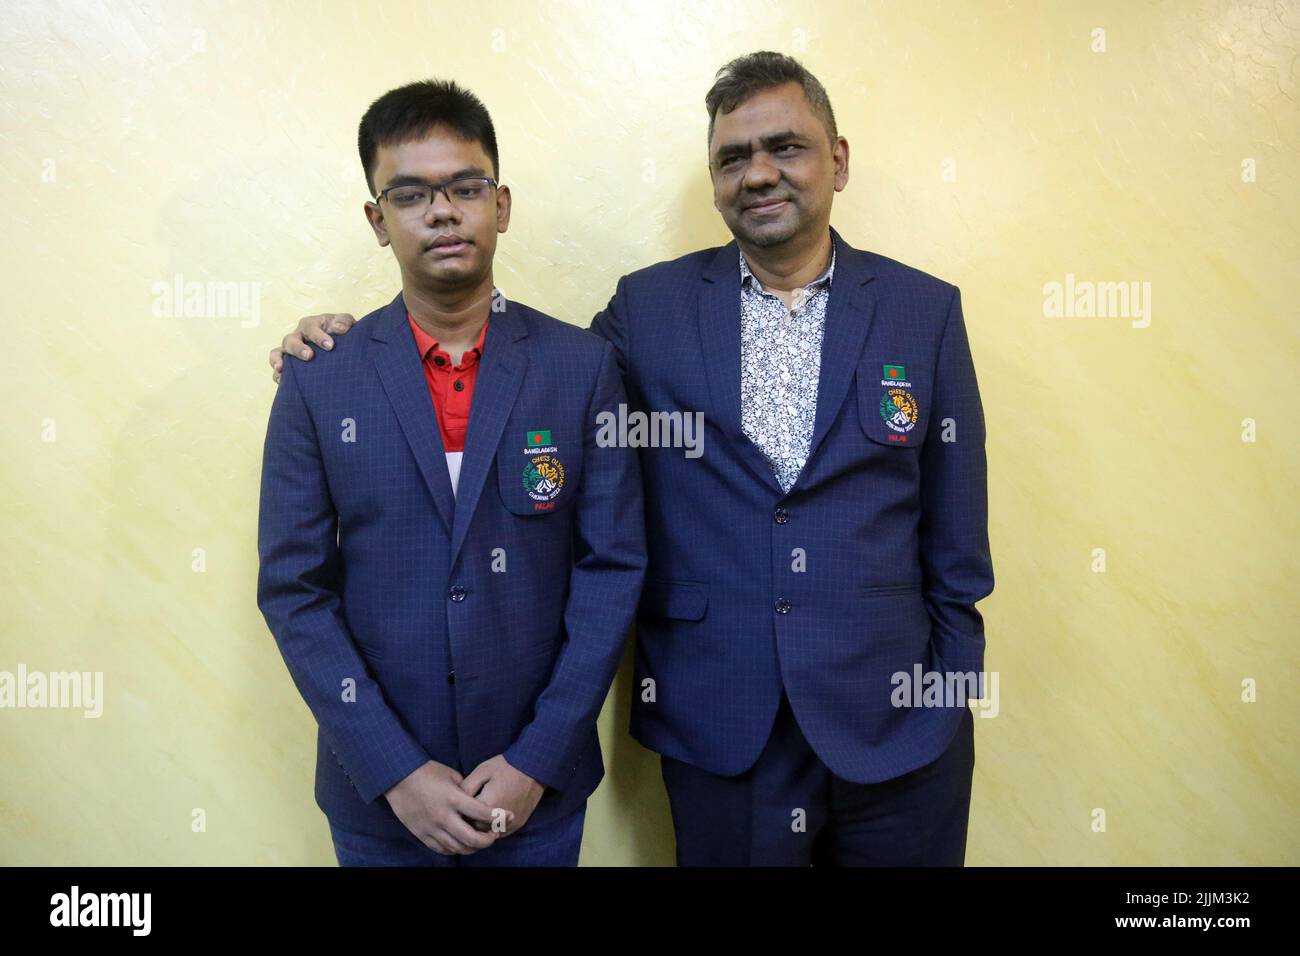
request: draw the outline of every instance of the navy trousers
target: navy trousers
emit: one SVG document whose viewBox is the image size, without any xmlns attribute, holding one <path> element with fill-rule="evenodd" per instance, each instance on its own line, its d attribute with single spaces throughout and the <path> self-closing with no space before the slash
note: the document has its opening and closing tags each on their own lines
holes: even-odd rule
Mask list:
<svg viewBox="0 0 1300 956">
<path fill-rule="evenodd" d="M 491 846 L 468 855 L 442 855 L 427 847 L 412 834 L 398 840 L 344 830 L 331 823 L 330 829 L 339 866 L 517 867 L 549 867 L 576 866 L 578 861 L 586 809 L 585 804 L 567 816 L 538 828 L 526 824 L 515 833 L 500 838 Z"/>
<path fill-rule="evenodd" d="M 771 736 L 754 767 L 739 776 L 723 777 L 670 758 L 661 757 L 662 773 L 669 797 L 677 843 L 678 866 L 962 866 L 964 861 L 974 760 L 973 717 L 968 707 L 949 748 L 934 762 L 896 778 L 873 784 L 856 784 L 837 777 L 818 759 L 803 734 L 784 695 Z"/>
</svg>

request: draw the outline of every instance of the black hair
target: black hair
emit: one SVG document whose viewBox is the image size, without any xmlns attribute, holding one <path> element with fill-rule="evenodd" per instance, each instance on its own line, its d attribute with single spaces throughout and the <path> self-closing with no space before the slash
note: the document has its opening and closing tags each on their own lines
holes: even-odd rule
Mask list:
<svg viewBox="0 0 1300 956">
<path fill-rule="evenodd" d="M 729 113 L 756 93 L 793 82 L 799 84 L 814 112 L 821 119 L 832 145 L 839 136 L 829 98 L 823 85 L 796 58 L 770 51 L 758 51 L 734 59 L 719 69 L 714 83 L 706 95 L 705 102 L 709 117 L 708 138 L 711 144 L 715 118 L 718 112 Z"/>
<path fill-rule="evenodd" d="M 380 145 L 394 145 L 422 137 L 438 126 L 446 126 L 465 140 L 479 143 L 492 161 L 492 176 L 499 179 L 499 157 L 495 130 L 488 110 L 475 95 L 452 81 L 429 80 L 416 82 L 391 90 L 372 103 L 362 118 L 358 133 L 358 149 L 371 195 L 375 194 L 373 174 Z"/>
</svg>

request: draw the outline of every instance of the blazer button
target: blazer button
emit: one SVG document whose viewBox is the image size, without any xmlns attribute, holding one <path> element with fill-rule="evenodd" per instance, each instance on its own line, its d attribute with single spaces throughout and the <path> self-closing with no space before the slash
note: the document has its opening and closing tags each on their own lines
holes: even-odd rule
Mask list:
<svg viewBox="0 0 1300 956">
<path fill-rule="evenodd" d="M 784 615 L 788 613 L 792 606 L 791 602 L 787 599 L 783 597 L 776 600 L 774 607 L 776 613 Z"/>
<path fill-rule="evenodd" d="M 447 678 L 447 683 L 454 685 L 455 683 L 455 674 L 454 669 L 448 673 Z"/>
<path fill-rule="evenodd" d="M 449 590 L 449 597 L 452 602 L 462 602 L 465 598 L 467 593 L 467 589 L 460 585 L 454 585 Z"/>
<path fill-rule="evenodd" d="M 789 513 L 783 508 L 777 508 L 774 513 L 774 519 L 777 524 L 782 525 L 786 524 L 789 519 Z"/>
</svg>

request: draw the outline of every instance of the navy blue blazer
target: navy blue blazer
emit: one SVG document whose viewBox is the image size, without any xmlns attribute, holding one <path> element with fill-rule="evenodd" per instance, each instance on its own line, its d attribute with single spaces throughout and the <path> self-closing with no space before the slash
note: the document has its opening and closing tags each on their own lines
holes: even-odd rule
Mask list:
<svg viewBox="0 0 1300 956">
<path fill-rule="evenodd" d="M 649 562 L 637 623 L 633 736 L 655 751 L 718 774 L 737 775 L 753 765 L 769 736 L 783 689 L 812 748 L 832 771 L 848 781 L 877 783 L 934 761 L 953 738 L 963 707 L 893 707 L 896 673 L 982 671 L 985 639 L 977 602 L 993 590 L 993 576 L 987 536 L 985 425 L 957 287 L 885 257 L 851 248 L 832 230 L 836 253 L 809 459 L 790 493 L 784 494 L 763 454 L 741 431 L 741 337 L 738 245 L 701 251 L 627 275 L 591 328 L 617 347 L 633 411 L 704 413 L 704 446 L 698 459 L 678 448 L 642 447 Z"/>
<path fill-rule="evenodd" d="M 329 820 L 345 828 L 386 835 L 409 833 L 381 795 L 430 758 L 465 773 L 496 754 L 548 786 L 528 826 L 540 825 L 578 808 L 604 775 L 595 721 L 616 670 L 642 585 L 646 562 L 639 469 L 634 449 L 598 446 L 596 417 L 626 401 L 614 350 L 594 335 L 512 301 L 492 313 L 477 377 L 457 495 L 453 495 L 433 406 L 401 293 L 312 363 L 286 362 L 270 416 L 264 451 L 260 508 L 258 602 L 297 687 L 319 725 L 315 796 Z"/>
</svg>

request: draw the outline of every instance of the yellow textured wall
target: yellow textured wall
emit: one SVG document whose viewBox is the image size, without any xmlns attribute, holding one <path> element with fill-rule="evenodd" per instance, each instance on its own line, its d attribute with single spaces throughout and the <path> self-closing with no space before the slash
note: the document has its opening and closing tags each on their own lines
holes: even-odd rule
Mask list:
<svg viewBox="0 0 1300 956">
<path fill-rule="evenodd" d="M 390 87 L 430 75 L 460 79 L 492 109 L 516 209 L 495 273 L 504 293 L 585 326 L 624 272 L 728 238 L 709 200 L 702 98 L 718 65 L 763 47 L 797 54 L 824 81 L 852 150 L 850 188 L 837 198 L 833 223 L 850 242 L 916 265 L 960 286 L 989 424 L 991 532 L 998 588 L 985 604 L 989 668 L 1000 672 L 999 716 L 979 720 L 968 864 L 1300 864 L 1297 611 L 1297 276 L 1300 16 L 1294 4 L 1168 3 L 492 3 L 457 27 L 451 3 L 6 3 L 0 52 L 3 311 L 0 670 L 103 671 L 105 711 L 95 720 L 71 710 L 0 709 L 0 864 L 334 863 L 326 826 L 311 797 L 315 728 L 255 607 L 255 530 L 261 445 L 273 389 L 264 354 L 300 314 L 331 309 L 367 313 L 397 292 L 397 269 L 366 228 L 355 129 L 366 104 Z M 657 761 L 626 736 L 630 676 L 624 669 L 600 722 L 613 770 L 593 801 L 582 859 L 587 864 L 671 863 L 672 842 Z M 1074 280 L 1150 283 L 1151 320 L 1044 316 L 1044 285 Z M 157 286 L 183 281 L 243 283 L 249 309 L 214 315 L 168 308 Z"/>
</svg>

